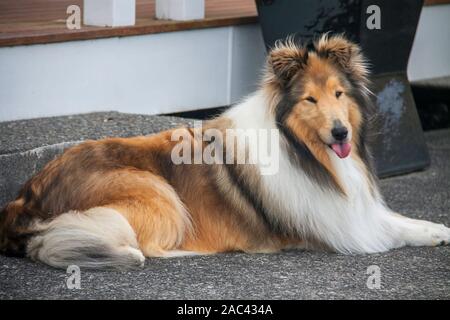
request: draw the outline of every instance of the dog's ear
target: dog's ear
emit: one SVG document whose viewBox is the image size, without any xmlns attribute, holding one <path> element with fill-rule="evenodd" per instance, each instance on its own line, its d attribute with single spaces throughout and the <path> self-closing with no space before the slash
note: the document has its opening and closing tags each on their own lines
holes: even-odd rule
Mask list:
<svg viewBox="0 0 450 320">
<path fill-rule="evenodd" d="M 351 78 L 366 85 L 368 81 L 367 77 L 369 73 L 367 64 L 359 46 L 351 41 L 347 40 L 344 36 L 340 35 L 329 36 L 325 33 L 315 44 L 315 48 L 319 56 L 326 58 L 339 67 Z"/>
<path fill-rule="evenodd" d="M 277 41 L 274 48 L 269 52 L 268 61 L 268 67 L 280 84 L 284 86 L 288 84 L 294 75 L 295 75 L 306 66 L 308 55 L 308 53 L 306 49 L 296 45 L 292 39 L 289 38 L 285 41 Z"/>
</svg>

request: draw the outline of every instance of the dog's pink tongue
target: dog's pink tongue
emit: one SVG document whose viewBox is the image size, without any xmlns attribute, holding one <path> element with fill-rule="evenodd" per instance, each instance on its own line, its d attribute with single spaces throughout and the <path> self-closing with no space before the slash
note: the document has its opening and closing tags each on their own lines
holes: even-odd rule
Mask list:
<svg viewBox="0 0 450 320">
<path fill-rule="evenodd" d="M 332 144 L 331 146 L 333 150 L 338 156 L 340 158 L 346 158 L 349 154 L 351 150 L 351 144 L 349 143 L 344 143 L 340 144 L 338 143 L 334 143 L 336 144 Z"/>
</svg>

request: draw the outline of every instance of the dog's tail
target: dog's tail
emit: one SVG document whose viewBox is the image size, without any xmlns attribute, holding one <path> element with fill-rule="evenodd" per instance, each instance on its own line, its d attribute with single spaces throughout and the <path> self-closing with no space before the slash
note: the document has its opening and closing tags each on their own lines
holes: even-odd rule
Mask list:
<svg viewBox="0 0 450 320">
<path fill-rule="evenodd" d="M 20 202 L 16 200 L 8 205 L 0 214 L 0 251 L 8 255 L 27 256 L 34 260 L 43 262 L 54 267 L 66 268 L 70 265 L 75 265 L 86 268 L 117 268 L 122 269 L 143 266 L 145 259 L 138 247 L 136 236 L 128 221 L 117 211 L 109 208 L 101 207 L 93 208 L 83 212 L 71 211 L 57 216 L 48 222 L 40 219 L 26 219 L 27 215 L 26 210 Z"/>
</svg>

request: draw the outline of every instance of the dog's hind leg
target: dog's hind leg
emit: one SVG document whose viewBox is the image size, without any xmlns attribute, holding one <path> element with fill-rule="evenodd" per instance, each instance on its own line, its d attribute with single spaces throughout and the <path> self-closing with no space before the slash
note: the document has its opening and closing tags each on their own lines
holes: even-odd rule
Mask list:
<svg viewBox="0 0 450 320">
<path fill-rule="evenodd" d="M 66 267 L 72 264 L 88 268 L 122 268 L 142 266 L 145 260 L 144 256 L 151 257 L 164 257 L 172 255 L 171 251 L 176 250 L 191 229 L 191 223 L 189 216 L 174 189 L 161 177 L 146 171 L 124 169 L 110 174 L 89 191 L 98 194 L 97 206 L 85 211 L 70 211 L 60 215 L 49 222 L 36 222 L 32 229 L 36 232 L 27 245 L 27 255 L 32 258 L 56 267 Z"/>
<path fill-rule="evenodd" d="M 182 243 L 186 236 L 191 235 L 192 229 L 190 217 L 179 197 L 171 185 L 163 178 L 148 172 L 136 172 L 134 178 L 129 175 L 126 178 L 128 187 L 123 191 L 123 195 L 119 197 L 113 202 L 106 206 L 118 211 L 127 219 L 136 234 L 138 244 L 140 249 L 146 257 L 168 257 L 173 256 Z M 186 254 L 193 254 L 186 252 Z"/>
</svg>

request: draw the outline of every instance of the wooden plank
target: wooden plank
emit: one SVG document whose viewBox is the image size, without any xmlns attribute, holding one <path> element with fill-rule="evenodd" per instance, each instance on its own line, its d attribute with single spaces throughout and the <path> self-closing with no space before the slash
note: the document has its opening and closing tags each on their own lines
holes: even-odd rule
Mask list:
<svg viewBox="0 0 450 320">
<path fill-rule="evenodd" d="M 253 0 L 206 0 L 206 19 L 190 21 L 163 21 L 154 19 L 154 0 L 137 0 L 137 18 L 135 26 L 113 28 L 84 26 L 79 30 L 67 30 L 65 20 L 67 16 L 66 8 L 73 3 L 82 7 L 83 0 L 0 0 L 0 46 L 7 46 L 48 43 L 65 41 L 80 40 L 148 34 L 225 26 L 253 23 L 257 22 L 256 6 Z"/>
</svg>

